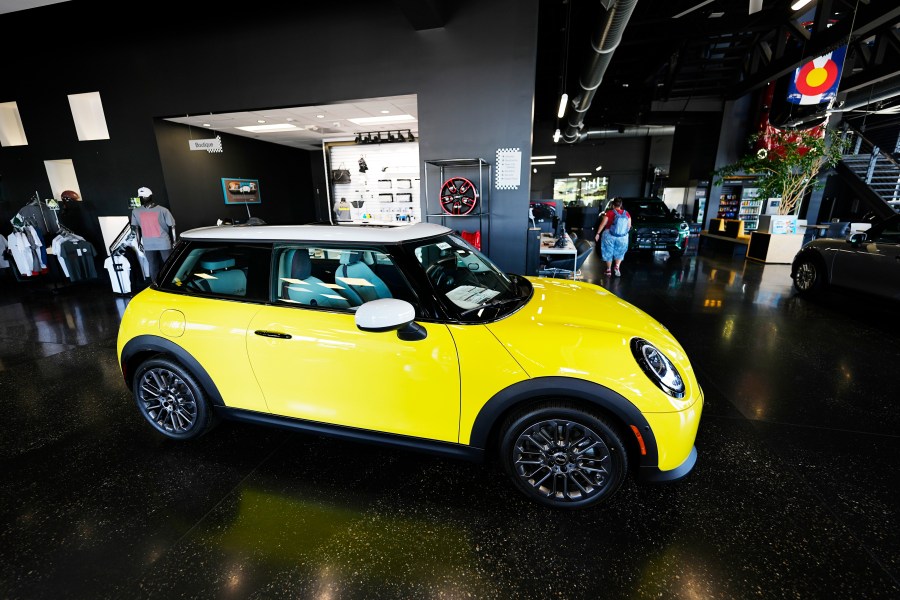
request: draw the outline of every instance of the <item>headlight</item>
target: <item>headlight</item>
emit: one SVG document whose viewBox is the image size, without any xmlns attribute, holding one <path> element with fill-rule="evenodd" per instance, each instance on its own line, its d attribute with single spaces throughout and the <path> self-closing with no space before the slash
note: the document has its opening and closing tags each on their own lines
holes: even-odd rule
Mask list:
<svg viewBox="0 0 900 600">
<path fill-rule="evenodd" d="M 687 222 L 683 222 L 679 224 L 679 229 L 684 230 L 689 230 L 690 228 L 689 224 Z"/>
<path fill-rule="evenodd" d="M 631 350 L 636 360 L 648 377 L 661 389 L 667 394 L 675 398 L 680 398 L 684 396 L 685 388 L 683 380 L 672 362 L 660 351 L 647 341 L 639 338 L 632 338 L 631 343 Z"/>
</svg>

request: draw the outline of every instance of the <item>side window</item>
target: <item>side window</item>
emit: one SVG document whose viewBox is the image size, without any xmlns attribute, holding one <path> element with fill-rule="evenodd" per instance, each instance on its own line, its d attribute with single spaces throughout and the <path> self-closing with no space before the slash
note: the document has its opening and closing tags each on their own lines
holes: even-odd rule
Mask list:
<svg viewBox="0 0 900 600">
<path fill-rule="evenodd" d="M 896 220 L 886 226 L 875 241 L 885 243 L 892 243 L 896 244 L 900 243 L 900 220 Z"/>
<path fill-rule="evenodd" d="M 276 297 L 279 301 L 313 307 L 348 310 L 352 311 L 367 301 L 383 298 L 400 298 L 417 304 L 409 286 L 390 256 L 373 249 L 305 247 L 284 247 L 276 249 Z"/>
<path fill-rule="evenodd" d="M 166 281 L 161 282 L 161 288 L 201 295 L 228 297 L 260 301 L 267 300 L 268 279 L 271 252 L 269 248 L 263 246 L 241 245 L 203 244 L 194 246 L 182 255 L 179 263 Z"/>
</svg>

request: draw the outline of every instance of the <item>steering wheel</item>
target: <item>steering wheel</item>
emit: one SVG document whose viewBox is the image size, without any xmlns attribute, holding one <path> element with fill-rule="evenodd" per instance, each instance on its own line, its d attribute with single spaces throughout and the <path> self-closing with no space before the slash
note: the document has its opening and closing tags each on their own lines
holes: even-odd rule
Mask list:
<svg viewBox="0 0 900 600">
<path fill-rule="evenodd" d="M 449 272 L 439 261 L 427 267 L 426 274 L 437 290 L 442 291 L 449 289 L 454 286 L 455 280 L 454 275 Z"/>
</svg>

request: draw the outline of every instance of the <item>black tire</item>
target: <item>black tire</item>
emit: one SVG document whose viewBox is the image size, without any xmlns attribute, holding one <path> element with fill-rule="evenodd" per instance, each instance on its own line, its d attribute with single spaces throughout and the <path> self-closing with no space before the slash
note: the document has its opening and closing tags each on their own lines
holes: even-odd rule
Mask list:
<svg viewBox="0 0 900 600">
<path fill-rule="evenodd" d="M 624 444 L 615 429 L 605 419 L 579 408 L 563 404 L 546 404 L 508 418 L 501 431 L 499 458 L 505 471 L 519 490 L 532 500 L 556 508 L 572 509 L 594 505 L 609 498 L 619 489 L 628 472 L 628 457 Z"/>
<path fill-rule="evenodd" d="M 685 253 L 685 249 L 687 242 L 684 246 L 680 248 L 676 247 L 672 247 L 668 249 L 669 255 L 674 258 L 678 258 L 682 257 Z"/>
<path fill-rule="evenodd" d="M 799 258 L 794 269 L 793 278 L 793 287 L 798 294 L 805 297 L 812 297 L 822 292 L 826 285 L 826 272 L 824 264 L 819 258 L 813 255 L 807 255 Z"/>
<path fill-rule="evenodd" d="M 135 374 L 132 391 L 139 410 L 146 420 L 161 434 L 171 439 L 184 440 L 196 438 L 207 432 L 215 423 L 214 416 L 202 388 L 190 372 L 179 363 L 164 357 L 155 357 L 146 361 L 139 366 Z"/>
</svg>

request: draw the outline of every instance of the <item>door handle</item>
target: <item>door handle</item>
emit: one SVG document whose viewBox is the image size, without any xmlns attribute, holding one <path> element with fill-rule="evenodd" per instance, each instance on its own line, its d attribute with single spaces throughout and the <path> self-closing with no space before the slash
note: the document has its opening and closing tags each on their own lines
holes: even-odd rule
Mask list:
<svg viewBox="0 0 900 600">
<path fill-rule="evenodd" d="M 262 330 L 257 330 L 253 332 L 260 336 L 281 339 L 291 339 L 292 336 L 289 334 L 277 332 Z"/>
</svg>

